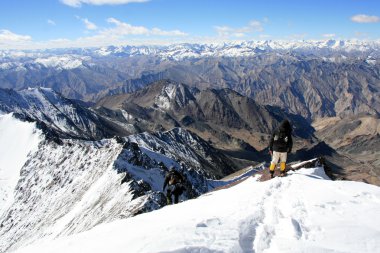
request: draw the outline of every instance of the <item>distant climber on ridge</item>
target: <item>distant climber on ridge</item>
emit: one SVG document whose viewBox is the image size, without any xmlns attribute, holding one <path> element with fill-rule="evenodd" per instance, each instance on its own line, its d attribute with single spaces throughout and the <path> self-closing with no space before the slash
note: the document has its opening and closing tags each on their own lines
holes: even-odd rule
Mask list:
<svg viewBox="0 0 380 253">
<path fill-rule="evenodd" d="M 277 164 L 280 159 L 280 169 L 281 173 L 280 176 L 286 176 L 286 168 L 287 154 L 291 152 L 293 144 L 291 133 L 292 133 L 292 128 L 288 120 L 283 120 L 277 129 L 272 133 L 269 145 L 269 151 L 272 157 L 272 159 L 269 170 L 270 170 L 271 178 L 275 177 L 274 176 L 274 171 Z"/>
<path fill-rule="evenodd" d="M 174 195 L 174 204 L 178 204 L 179 196 L 183 193 L 184 189 L 183 183 L 184 185 L 185 180 L 184 176 L 179 172 L 174 169 L 174 167 L 171 167 L 165 178 L 164 184 L 163 186 L 163 190 L 164 192 L 167 185 L 168 187 L 166 197 L 167 197 L 167 201 L 168 205 L 173 203 L 172 199 L 172 195 Z"/>
</svg>

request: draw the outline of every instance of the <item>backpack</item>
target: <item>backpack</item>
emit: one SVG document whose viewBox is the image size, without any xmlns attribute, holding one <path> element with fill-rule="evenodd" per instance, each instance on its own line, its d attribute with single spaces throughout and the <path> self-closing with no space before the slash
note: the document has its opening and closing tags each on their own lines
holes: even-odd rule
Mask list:
<svg viewBox="0 0 380 253">
<path fill-rule="evenodd" d="M 170 176 L 169 181 L 169 185 L 174 185 L 180 182 L 181 181 L 179 175 L 176 173 L 171 173 Z"/>
<path fill-rule="evenodd" d="M 287 143 L 288 143 L 289 139 L 288 141 L 288 137 L 286 133 L 282 131 L 278 131 L 278 133 L 276 133 L 274 137 L 274 141 L 278 142 Z"/>
</svg>

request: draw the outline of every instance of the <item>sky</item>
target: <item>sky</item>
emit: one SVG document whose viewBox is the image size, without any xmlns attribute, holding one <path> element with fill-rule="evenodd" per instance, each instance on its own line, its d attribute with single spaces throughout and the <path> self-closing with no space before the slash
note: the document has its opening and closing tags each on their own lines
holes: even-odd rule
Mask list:
<svg viewBox="0 0 380 253">
<path fill-rule="evenodd" d="M 111 45 L 141 45 L 183 43 L 209 43 L 225 41 L 248 40 L 312 40 L 343 39 L 380 40 L 380 0 L 235 0 L 34 0 L 0 0 L 0 49 L 25 49 L 48 48 L 77 47 L 95 47 Z"/>
</svg>

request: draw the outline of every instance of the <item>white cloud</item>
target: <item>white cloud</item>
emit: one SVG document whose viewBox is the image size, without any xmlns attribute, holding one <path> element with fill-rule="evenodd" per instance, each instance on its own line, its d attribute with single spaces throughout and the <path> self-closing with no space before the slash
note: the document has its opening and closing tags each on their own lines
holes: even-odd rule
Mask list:
<svg viewBox="0 0 380 253">
<path fill-rule="evenodd" d="M 15 44 L 30 42 L 32 39 L 32 37 L 27 35 L 19 35 L 12 32 L 8 30 L 0 30 L 0 45 Z"/>
<path fill-rule="evenodd" d="M 86 27 L 86 29 L 91 30 L 96 30 L 97 28 L 97 27 L 94 23 L 90 22 L 87 18 L 85 18 L 81 20 L 84 22 L 84 23 Z"/>
<path fill-rule="evenodd" d="M 100 35 L 109 36 L 115 36 L 117 37 L 129 35 L 147 35 L 168 36 L 187 36 L 187 34 L 181 31 L 177 30 L 173 30 L 167 31 L 157 28 L 149 29 L 143 26 L 134 26 L 130 24 L 122 22 L 114 18 L 109 18 L 108 17 L 107 22 L 115 25 L 115 27 L 106 29 L 102 31 L 101 31 Z"/>
<path fill-rule="evenodd" d="M 359 14 L 359 15 L 352 16 L 351 19 L 353 22 L 362 23 L 376 23 L 380 22 L 380 17 L 378 16 L 371 16 L 363 14 Z"/>
<path fill-rule="evenodd" d="M 61 0 L 62 3 L 72 7 L 79 7 L 83 4 L 98 5 L 116 5 L 132 3 L 138 3 L 147 2 L 150 0 Z"/>
<path fill-rule="evenodd" d="M 336 34 L 323 34 L 321 35 L 325 38 L 332 38 L 336 37 Z"/>
<path fill-rule="evenodd" d="M 145 27 L 141 26 L 134 26 L 130 24 L 122 22 L 114 18 L 109 18 L 108 17 L 107 22 L 115 25 L 115 27 L 113 28 L 106 29 L 102 31 L 103 34 L 116 35 L 145 35 L 149 34 L 149 29 Z"/>
<path fill-rule="evenodd" d="M 55 26 L 56 25 L 55 21 L 54 21 L 50 19 L 48 19 L 47 22 L 49 25 Z"/>
<path fill-rule="evenodd" d="M 236 37 L 240 38 L 248 35 L 249 34 L 256 32 L 263 32 L 264 30 L 262 23 L 262 22 L 255 20 L 251 20 L 248 25 L 243 27 L 238 28 L 234 28 L 227 26 L 216 26 L 214 27 L 219 37 Z M 265 18 L 264 22 L 268 22 L 268 18 Z"/>
</svg>

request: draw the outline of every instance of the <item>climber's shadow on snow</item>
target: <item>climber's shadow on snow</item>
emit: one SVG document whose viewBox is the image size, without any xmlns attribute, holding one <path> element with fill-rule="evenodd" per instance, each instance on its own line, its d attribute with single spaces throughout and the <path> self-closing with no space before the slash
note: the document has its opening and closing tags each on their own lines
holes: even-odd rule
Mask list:
<svg viewBox="0 0 380 253">
<path fill-rule="evenodd" d="M 327 176 L 323 177 L 323 176 L 316 175 L 312 175 L 300 173 L 294 172 L 289 172 L 289 175 L 301 175 L 315 179 L 324 180 L 328 177 Z M 329 177 L 328 179 L 330 179 Z"/>
</svg>

